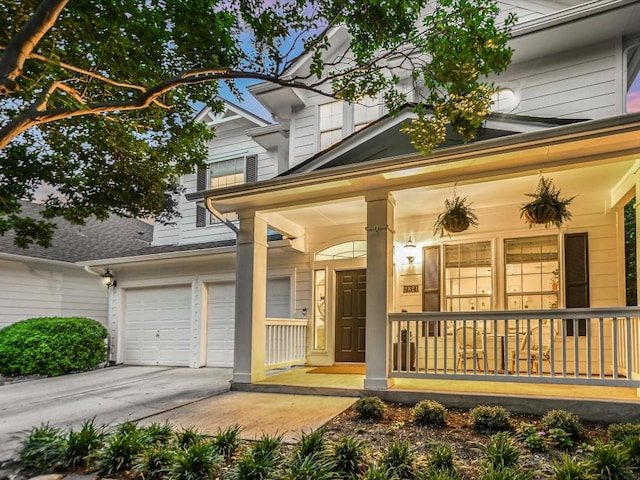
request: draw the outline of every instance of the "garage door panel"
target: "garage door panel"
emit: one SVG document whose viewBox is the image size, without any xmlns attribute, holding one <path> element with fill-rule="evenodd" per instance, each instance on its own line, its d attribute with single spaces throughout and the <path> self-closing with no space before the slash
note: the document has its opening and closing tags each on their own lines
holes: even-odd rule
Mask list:
<svg viewBox="0 0 640 480">
<path fill-rule="evenodd" d="M 208 302 L 207 309 L 208 313 L 207 346 L 207 366 L 226 367 L 233 367 L 234 337 L 235 299 L 235 284 L 232 282 L 222 282 L 220 283 L 213 283 L 208 285 Z"/>
<path fill-rule="evenodd" d="M 125 323 L 124 342 L 125 346 L 124 361 L 128 364 L 149 365 L 188 366 L 189 362 L 190 342 L 191 306 L 191 286 L 178 286 L 137 289 L 130 289 L 126 291 L 125 300 Z"/>
</svg>

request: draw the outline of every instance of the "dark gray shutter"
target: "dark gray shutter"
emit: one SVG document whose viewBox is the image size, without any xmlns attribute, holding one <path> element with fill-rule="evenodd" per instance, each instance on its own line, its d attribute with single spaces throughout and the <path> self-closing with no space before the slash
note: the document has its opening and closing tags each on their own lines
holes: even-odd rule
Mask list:
<svg viewBox="0 0 640 480">
<path fill-rule="evenodd" d="M 197 191 L 201 191 L 207 188 L 208 171 L 206 168 L 202 168 L 198 167 L 197 172 L 197 186 L 196 184 Z M 207 212 L 205 207 L 196 204 L 196 227 L 204 227 L 206 224 L 206 216 Z"/>
<path fill-rule="evenodd" d="M 586 233 L 565 234 L 564 238 L 565 242 L 565 296 L 567 308 L 590 308 L 589 287 L 588 248 L 588 235 Z M 578 335 L 582 336 L 586 335 L 586 319 L 579 319 L 578 324 Z M 566 331 L 567 335 L 574 335 L 574 322 L 568 320 Z"/>
<path fill-rule="evenodd" d="M 248 183 L 256 182 L 258 178 L 258 155 L 250 155 L 246 157 L 246 167 L 245 182 Z"/>
<path fill-rule="evenodd" d="M 440 257 L 440 246 L 423 247 L 423 311 L 440 311 L 440 267 L 439 263 Z M 439 334 L 439 324 L 430 323 L 428 335 L 433 336 Z"/>
</svg>

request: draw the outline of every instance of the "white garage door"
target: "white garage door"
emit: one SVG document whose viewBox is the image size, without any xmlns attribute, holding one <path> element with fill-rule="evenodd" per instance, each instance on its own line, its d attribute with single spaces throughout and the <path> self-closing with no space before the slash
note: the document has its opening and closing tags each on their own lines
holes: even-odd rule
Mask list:
<svg viewBox="0 0 640 480">
<path fill-rule="evenodd" d="M 125 298 L 124 364 L 147 365 L 189 366 L 189 356 L 191 312 L 191 286 L 187 286 L 134 289 L 127 289 Z"/>
<path fill-rule="evenodd" d="M 209 284 L 208 289 L 208 324 L 207 347 L 207 366 L 226 367 L 233 367 L 234 343 L 235 292 L 235 284 L 232 282 L 219 283 Z"/>
</svg>

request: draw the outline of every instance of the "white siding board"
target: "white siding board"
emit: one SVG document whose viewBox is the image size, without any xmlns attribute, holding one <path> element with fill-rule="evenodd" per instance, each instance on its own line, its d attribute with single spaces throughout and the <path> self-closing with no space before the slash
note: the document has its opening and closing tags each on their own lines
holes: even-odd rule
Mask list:
<svg viewBox="0 0 640 480">
<path fill-rule="evenodd" d="M 48 265 L 36 262 L 28 262 L 0 261 L 0 329 L 23 319 L 44 316 L 74 316 L 91 318 L 105 324 L 107 315 L 107 291 L 98 277 L 85 272 L 82 268 L 71 265 Z"/>
</svg>

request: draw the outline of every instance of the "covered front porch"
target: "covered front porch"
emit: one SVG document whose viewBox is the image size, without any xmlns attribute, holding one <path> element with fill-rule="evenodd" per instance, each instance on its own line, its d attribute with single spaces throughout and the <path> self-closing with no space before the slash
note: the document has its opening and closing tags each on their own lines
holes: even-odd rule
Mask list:
<svg viewBox="0 0 640 480">
<path fill-rule="evenodd" d="M 267 385 L 279 376 L 267 375 L 272 368 L 293 365 L 332 365 L 346 361 L 366 366 L 360 390 L 381 392 L 420 388 L 416 382 L 479 383 L 500 393 L 507 384 L 545 393 L 564 388 L 602 388 L 635 393 L 640 385 L 640 310 L 625 306 L 625 258 L 623 209 L 640 185 L 640 137 L 640 115 L 630 115 L 613 120 L 586 122 L 441 149 L 426 157 L 414 155 L 346 164 L 200 194 L 218 212 L 236 211 L 241 219 L 237 251 L 237 285 L 234 389 L 249 385 Z M 290 257 L 279 259 L 295 268 L 295 319 L 265 319 L 265 280 L 268 270 L 266 237 L 268 229 L 279 231 L 291 244 Z M 577 196 L 572 206 L 573 220 L 559 229 L 529 228 L 519 216 L 519 207 L 534 189 L 541 172 L 553 178 L 566 197 Z M 448 237 L 434 236 L 432 224 L 453 188 L 471 200 L 481 222 L 478 228 Z M 344 272 L 366 276 L 366 281 L 345 296 L 339 275 Z M 407 255 L 403 248 L 413 242 L 416 254 Z M 340 351 L 353 351 L 355 356 L 343 361 Z M 357 307 L 344 298 L 361 298 Z M 349 316 L 354 322 L 340 323 Z"/>
</svg>

